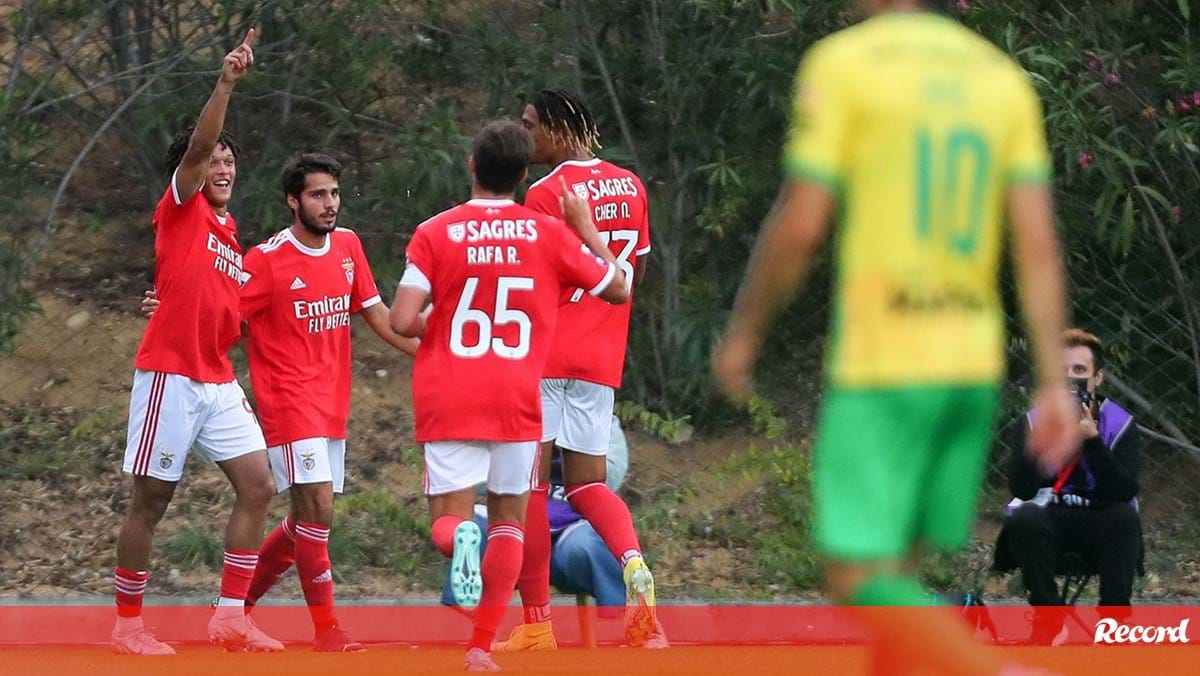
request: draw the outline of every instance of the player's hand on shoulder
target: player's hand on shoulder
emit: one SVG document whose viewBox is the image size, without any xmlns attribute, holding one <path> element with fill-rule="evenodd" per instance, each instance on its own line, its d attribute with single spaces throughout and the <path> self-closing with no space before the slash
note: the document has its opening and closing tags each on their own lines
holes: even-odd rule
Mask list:
<svg viewBox="0 0 1200 676">
<path fill-rule="evenodd" d="M 140 310 L 142 315 L 148 319 L 156 312 L 160 304 L 154 289 L 144 291 L 144 296 L 141 303 Z"/>
<path fill-rule="evenodd" d="M 564 220 L 578 233 L 581 229 L 594 228 L 591 218 L 589 205 L 587 200 L 581 198 L 568 188 L 563 177 L 558 176 L 561 192 L 559 200 Z"/>
<path fill-rule="evenodd" d="M 251 28 L 247 33 L 242 43 L 224 57 L 221 80 L 229 84 L 233 84 L 240 80 L 248 73 L 254 62 L 254 57 L 252 46 L 255 36 L 255 29 Z"/>
</svg>

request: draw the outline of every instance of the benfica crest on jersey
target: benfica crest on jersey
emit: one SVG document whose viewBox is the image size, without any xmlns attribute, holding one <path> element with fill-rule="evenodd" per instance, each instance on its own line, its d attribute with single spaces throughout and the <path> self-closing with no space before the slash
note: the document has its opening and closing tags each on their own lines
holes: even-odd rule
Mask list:
<svg viewBox="0 0 1200 676">
<path fill-rule="evenodd" d="M 344 258 L 341 266 L 344 271 L 348 283 L 353 284 L 354 278 L 354 269 L 355 265 L 352 259 L 348 258 Z"/>
<path fill-rule="evenodd" d="M 589 196 L 588 188 L 586 182 L 580 182 L 572 184 L 572 189 L 577 197 L 583 200 L 587 200 Z"/>
<path fill-rule="evenodd" d="M 448 226 L 447 234 L 450 240 L 456 243 L 461 243 L 465 236 L 465 225 L 462 221 L 457 223 L 453 223 Z"/>
</svg>

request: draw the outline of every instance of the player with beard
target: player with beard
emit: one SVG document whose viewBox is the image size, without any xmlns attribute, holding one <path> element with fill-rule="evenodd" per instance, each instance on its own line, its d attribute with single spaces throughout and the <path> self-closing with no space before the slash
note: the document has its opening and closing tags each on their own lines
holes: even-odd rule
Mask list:
<svg viewBox="0 0 1200 676">
<path fill-rule="evenodd" d="M 370 327 L 389 344 L 412 356 L 418 342 L 393 333 L 359 238 L 351 230 L 335 227 L 340 204 L 340 163 L 325 155 L 305 153 L 292 159 L 282 173 L 282 188 L 294 218 L 292 224 L 247 253 L 241 298 L 243 317 L 248 323 L 251 378 L 278 490 L 290 490 L 291 514 L 273 530 L 264 542 L 247 601 L 251 607 L 294 562 L 315 628 L 314 648 L 318 651 L 344 652 L 364 650 L 339 627 L 333 611 L 334 586 L 328 549 L 334 494 L 343 491 L 347 425 L 351 387 L 351 314 L 360 313 Z"/>
<path fill-rule="evenodd" d="M 246 601 L 250 609 L 295 562 L 315 629 L 314 650 L 325 652 L 356 652 L 365 649 L 339 627 L 333 609 L 334 586 L 328 547 L 335 493 L 342 493 L 351 387 L 351 314 L 358 312 L 384 341 L 412 356 L 419 341 L 401 336 L 389 329 L 388 308 L 382 302 L 358 235 L 335 224 L 340 206 L 340 164 L 328 155 L 305 153 L 292 158 L 282 172 L 282 189 L 294 219 L 291 225 L 246 253 L 240 304 L 247 324 L 249 361 L 252 384 L 278 490 L 290 490 L 291 512 L 265 539 Z"/>
</svg>

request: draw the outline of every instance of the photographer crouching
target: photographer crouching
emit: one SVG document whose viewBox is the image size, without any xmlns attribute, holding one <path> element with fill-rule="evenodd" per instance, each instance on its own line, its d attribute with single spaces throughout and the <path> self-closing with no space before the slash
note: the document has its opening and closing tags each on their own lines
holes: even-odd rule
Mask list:
<svg viewBox="0 0 1200 676">
<path fill-rule="evenodd" d="M 1075 566 L 1100 575 L 1100 606 L 1129 606 L 1141 554 L 1141 526 L 1136 500 L 1142 440 L 1132 415 L 1114 401 L 1097 395 L 1097 388 L 1104 380 L 1103 343 L 1097 336 L 1075 328 L 1064 333 L 1067 374 L 1080 405 L 1081 450 L 1059 473 L 1048 474 L 1025 453 L 1027 434 L 1038 410 L 1030 410 L 1012 425 L 1012 452 L 1007 476 L 1013 495 L 996 548 L 996 570 L 1020 568 L 1031 606 L 1053 606 L 1065 604 L 1055 583 L 1055 574 L 1064 572 L 1064 562 L 1073 554 Z M 1058 632 L 1056 627 L 1042 627 L 1042 631 Z"/>
</svg>

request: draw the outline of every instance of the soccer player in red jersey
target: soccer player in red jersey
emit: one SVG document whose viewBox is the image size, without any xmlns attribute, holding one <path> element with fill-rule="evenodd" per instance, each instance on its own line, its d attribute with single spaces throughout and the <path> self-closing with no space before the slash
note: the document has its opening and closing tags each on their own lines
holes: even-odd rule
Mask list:
<svg viewBox="0 0 1200 676">
<path fill-rule="evenodd" d="M 133 476 L 132 498 L 118 538 L 115 586 L 118 617 L 111 638 L 115 652 L 148 655 L 174 653 L 171 647 L 155 639 L 142 624 L 141 610 L 154 531 L 172 497 L 191 447 L 218 464 L 233 485 L 237 497 L 227 528 L 219 605 L 207 629 L 211 639 L 233 649 L 272 651 L 283 648 L 246 618 L 242 608 L 255 566 L 273 485 L 263 436 L 234 373 L 226 352 L 239 337 L 238 285 L 243 261 L 235 221 L 227 210 L 236 174 L 237 147 L 223 128 L 225 112 L 235 84 L 248 72 L 254 62 L 251 29 L 242 44 L 225 56 L 219 81 L 191 131 L 178 137 L 167 155 L 171 181 L 154 213 L 156 269 L 155 284 L 164 306 L 148 324 L 135 360 L 124 470 Z"/>
<path fill-rule="evenodd" d="M 315 627 L 314 650 L 326 652 L 356 652 L 365 649 L 340 629 L 333 611 L 333 581 L 328 546 L 335 493 L 342 493 L 345 473 L 346 427 L 350 411 L 351 377 L 351 314 L 358 313 L 383 340 L 412 356 L 419 341 L 393 333 L 360 240 L 353 231 L 335 226 L 340 204 L 340 163 L 326 155 L 307 153 L 294 157 L 282 172 L 283 193 L 294 218 L 291 225 L 249 251 L 245 258 L 241 303 L 243 317 L 248 323 L 248 349 L 251 378 L 278 490 L 290 490 L 291 512 L 266 538 L 247 600 L 253 606 L 294 562 Z"/>
<path fill-rule="evenodd" d="M 606 462 L 615 393 L 621 382 L 631 313 L 631 304 L 614 306 L 598 301 L 577 288 L 566 293 L 541 388 L 543 427 L 539 481 L 531 495 L 526 524 L 525 558 L 519 581 L 525 623 L 516 627 L 509 639 L 495 645 L 498 651 L 552 650 L 557 647 L 550 622 L 549 578 L 551 542 L 546 508 L 552 451 L 556 443 L 563 451 L 563 468 L 568 500 L 594 527 L 623 566 L 626 586 L 626 635 L 630 645 L 661 648 L 668 644 L 654 614 L 654 579 L 645 563 L 629 508 L 606 484 Z M 524 204 L 530 209 L 561 218 L 558 194 L 560 181 L 587 203 L 600 237 L 628 278 L 636 284 L 642 280 L 651 247 L 646 189 L 636 174 L 596 157 L 592 149 L 598 145 L 598 129 L 588 109 L 575 95 L 563 90 L 542 90 L 526 107 L 521 120 L 535 142 L 533 162 L 552 165 L 552 172 L 529 187 Z"/>
<path fill-rule="evenodd" d="M 335 227 L 340 204 L 340 163 L 325 154 L 304 153 L 293 157 L 283 169 L 281 181 L 285 200 L 293 213 L 293 223 L 245 254 L 240 295 L 243 318 L 247 321 L 250 371 L 277 489 L 290 490 L 291 514 L 264 541 L 247 600 L 247 612 L 295 562 L 316 630 L 314 649 L 320 652 L 355 652 L 365 650 L 339 627 L 333 612 L 333 583 L 327 543 L 332 522 L 334 494 L 342 492 L 345 474 L 346 424 L 349 416 L 351 348 L 350 314 L 360 313 L 370 327 L 388 343 L 412 356 L 420 341 L 395 334 L 389 326 L 388 309 L 382 302 L 360 241 L 351 230 Z M 150 293 L 142 308 L 151 316 L 161 305 Z"/>
<path fill-rule="evenodd" d="M 392 327 L 402 335 L 422 337 L 412 375 L 417 442 L 423 445 L 425 460 L 425 491 L 429 498 L 435 547 L 452 558 L 452 589 L 460 606 L 479 605 L 466 657 L 467 671 L 499 671 L 490 654 L 491 644 L 521 568 L 525 516 L 542 430 L 538 387 L 551 347 L 561 296 L 577 287 L 609 303 L 623 303 L 629 298 L 626 276 L 591 221 L 587 204 L 560 184 L 562 211 L 570 224 L 513 203 L 514 192 L 525 176 L 534 145 L 528 132 L 513 122 L 492 122 L 475 137 L 471 157 L 472 199 L 420 224 L 407 248 L 407 264 L 391 314 Z M 476 485 L 488 486 L 488 545 L 481 567 L 478 561 L 481 534 L 472 520 Z M 426 320 L 420 313 L 430 300 L 434 307 Z"/>
</svg>

